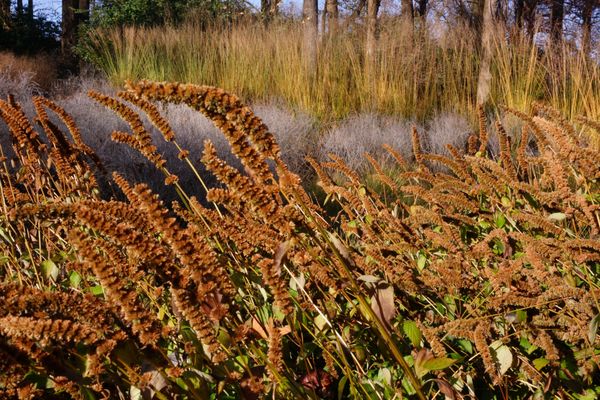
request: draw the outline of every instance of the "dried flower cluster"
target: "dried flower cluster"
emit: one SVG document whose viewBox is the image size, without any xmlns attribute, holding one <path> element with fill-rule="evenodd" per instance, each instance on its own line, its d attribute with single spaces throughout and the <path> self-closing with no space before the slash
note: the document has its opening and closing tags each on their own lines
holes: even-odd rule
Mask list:
<svg viewBox="0 0 600 400">
<path fill-rule="evenodd" d="M 0 248 L 5 256 L 0 264 L 0 398 L 64 395 L 73 398 L 117 398 L 135 387 L 151 398 L 201 398 L 210 391 L 224 398 L 374 398 L 400 393 L 417 398 L 480 396 L 495 390 L 520 399 L 544 392 L 566 397 L 598 386 L 600 267 L 600 154 L 587 146 L 575 127 L 548 108 L 538 104 L 532 116 L 508 109 L 525 122 L 520 138 L 511 138 L 499 123 L 491 129 L 480 109 L 480 133 L 471 136 L 466 151 L 448 146 L 450 157 L 424 152 L 416 128 L 412 134 L 414 164 L 386 146 L 399 166 L 390 173 L 367 153 L 380 189 L 376 190 L 335 155 L 322 165 L 310 159 L 326 195 L 327 214 L 282 162 L 278 146 L 268 128 L 237 97 L 213 87 L 143 81 L 129 84 L 118 100 L 92 91 L 89 95 L 127 120 L 133 133 L 113 132 L 113 139 L 135 148 L 165 173 L 167 183 L 174 184 L 182 200 L 168 208 L 145 184 L 131 184 L 118 174 L 112 176 L 127 200 L 100 199 L 94 174 L 103 167 L 91 149 L 83 143 L 73 119 L 49 99 L 33 99 L 44 140 L 13 100 L 0 101 L 0 117 L 9 127 L 14 140 L 14 160 L 4 160 L 0 176 L 2 208 L 0 215 Z M 209 141 L 201 156 L 182 149 L 156 101 L 184 103 L 204 114 L 220 128 L 243 166 L 242 172 L 222 161 Z M 200 158 L 222 185 L 207 190 L 207 203 L 187 195 L 158 154 L 141 116 L 123 101 L 140 108 L 202 182 L 193 160 Z M 48 118 L 47 108 L 59 115 L 71 138 Z M 488 137 L 498 135 L 499 156 L 489 155 Z M 582 118 L 581 123 L 596 129 L 597 123 Z"/>
</svg>

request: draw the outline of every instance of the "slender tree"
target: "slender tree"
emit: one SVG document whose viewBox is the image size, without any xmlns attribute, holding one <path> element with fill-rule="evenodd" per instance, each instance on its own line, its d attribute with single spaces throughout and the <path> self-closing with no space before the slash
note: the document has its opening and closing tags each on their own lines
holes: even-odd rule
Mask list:
<svg viewBox="0 0 600 400">
<path fill-rule="evenodd" d="M 61 49 L 64 56 L 68 57 L 72 56 L 73 48 L 77 42 L 77 33 L 79 25 L 89 18 L 89 9 L 90 5 L 89 0 L 62 0 L 62 24 Z"/>
<path fill-rule="evenodd" d="M 305 63 L 310 75 L 316 74 L 317 60 L 318 21 L 318 5 L 317 0 L 303 0 L 303 48 Z"/>
<path fill-rule="evenodd" d="M 401 0 L 401 17 L 403 21 L 410 22 L 412 25 L 414 18 L 414 12 L 413 1 L 411 0 Z"/>
<path fill-rule="evenodd" d="M 494 18 L 493 18 L 497 0 L 484 0 L 482 29 L 481 42 L 481 60 L 477 86 L 477 102 L 482 105 L 486 104 L 490 96 L 491 82 L 491 70 L 492 48 L 492 37 L 494 29 Z"/>
<path fill-rule="evenodd" d="M 426 17 L 428 9 L 428 1 L 430 0 L 417 0 L 417 12 L 419 16 L 419 17 L 424 18 Z"/>
<path fill-rule="evenodd" d="M 0 28 L 5 31 L 10 29 L 11 23 L 11 19 L 10 10 L 11 0 L 0 0 Z"/>
<path fill-rule="evenodd" d="M 593 21 L 593 14 L 596 8 L 600 7 L 600 0 L 583 0 L 583 4 L 581 5 L 582 33 L 582 50 L 585 54 L 589 54 L 591 50 L 591 44 Z"/>
<path fill-rule="evenodd" d="M 560 42 L 562 39 L 563 28 L 564 12 L 564 0 L 550 0 L 551 4 L 550 27 L 550 32 L 552 40 L 556 43 Z"/>
<path fill-rule="evenodd" d="M 380 5 L 380 0 L 367 0 L 367 11 L 365 53 L 365 73 L 368 83 L 372 90 L 374 90 L 376 53 L 377 43 L 378 19 L 378 13 Z"/>
<path fill-rule="evenodd" d="M 338 28 L 339 11 L 338 6 L 338 0 L 325 0 L 325 6 L 323 11 L 322 22 L 322 30 L 323 34 L 327 31 L 330 35 L 336 32 Z"/>
</svg>

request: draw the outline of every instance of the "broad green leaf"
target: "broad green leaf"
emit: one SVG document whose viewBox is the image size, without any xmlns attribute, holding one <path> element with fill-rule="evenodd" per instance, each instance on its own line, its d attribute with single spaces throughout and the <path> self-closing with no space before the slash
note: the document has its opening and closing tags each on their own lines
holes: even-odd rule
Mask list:
<svg viewBox="0 0 600 400">
<path fill-rule="evenodd" d="M 320 331 L 322 330 L 328 325 L 326 320 L 320 313 L 314 320 L 314 322 L 316 326 L 319 330 Z"/>
<path fill-rule="evenodd" d="M 40 266 L 41 266 L 41 270 L 44 276 L 53 280 L 56 280 L 60 271 L 58 267 L 56 265 L 52 260 L 48 259 L 48 260 L 43 261 Z"/>
<path fill-rule="evenodd" d="M 78 288 L 82 278 L 81 277 L 76 271 L 72 271 L 69 276 L 69 278 L 70 286 L 74 288 Z"/>
<path fill-rule="evenodd" d="M 392 385 L 391 384 L 392 376 L 390 370 L 387 368 L 381 368 L 378 372 L 378 380 L 385 383 L 388 386 Z"/>
<path fill-rule="evenodd" d="M 417 325 L 414 321 L 409 320 L 405 320 L 403 324 L 403 330 L 406 335 L 409 339 L 414 347 L 419 347 L 421 341 L 422 335 Z"/>
<path fill-rule="evenodd" d="M 497 340 L 491 344 L 492 354 L 499 367 L 499 371 L 500 375 L 504 375 L 508 370 L 511 366 L 513 362 L 513 356 L 508 346 L 504 345 L 501 341 Z"/>
<path fill-rule="evenodd" d="M 548 360 L 544 358 L 536 358 L 538 359 L 534 359 L 533 362 L 534 367 L 538 370 L 540 370 L 548 364 L 549 364 L 549 360 Z"/>
<path fill-rule="evenodd" d="M 98 296 L 103 295 L 104 291 L 103 292 L 103 288 L 101 285 L 98 285 L 90 287 L 90 293 L 96 296 Z"/>
<path fill-rule="evenodd" d="M 459 339 L 458 342 L 459 346 L 468 353 L 471 354 L 473 354 L 473 345 L 469 340 L 463 339 Z"/>
<path fill-rule="evenodd" d="M 420 273 L 425 267 L 427 259 L 426 258 L 423 254 L 419 254 L 417 261 L 417 267 Z"/>
<path fill-rule="evenodd" d="M 452 365 L 456 362 L 456 360 L 446 357 L 442 357 L 440 358 L 433 358 L 428 360 L 423 363 L 423 368 L 430 371 L 438 370 L 442 370 L 447 368 Z"/>
<path fill-rule="evenodd" d="M 505 216 L 501 214 L 498 214 L 495 219 L 495 223 L 498 228 L 501 228 L 505 226 L 506 220 Z"/>
</svg>

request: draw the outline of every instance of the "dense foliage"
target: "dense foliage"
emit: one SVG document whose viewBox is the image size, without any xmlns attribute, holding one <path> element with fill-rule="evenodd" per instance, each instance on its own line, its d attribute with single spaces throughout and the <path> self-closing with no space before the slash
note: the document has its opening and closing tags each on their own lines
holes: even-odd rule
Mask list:
<svg viewBox="0 0 600 400">
<path fill-rule="evenodd" d="M 480 134 L 471 136 L 467 149 L 448 148 L 450 157 L 423 152 L 418 131 L 412 134 L 414 160 L 404 160 L 392 147 L 387 149 L 398 165 L 387 172 L 367 153 L 379 184 L 377 192 L 335 155 L 321 165 L 310 159 L 329 202 L 336 203 L 335 212 L 325 213 L 281 160 L 280 149 L 266 126 L 238 98 L 214 87 L 144 81 L 131 84 L 115 98 L 91 91 L 90 96 L 128 121 L 132 132 L 113 131 L 112 139 L 137 150 L 165 173 L 165 183 L 176 188 L 182 199 L 168 207 L 143 183 L 133 185 L 116 173 L 114 178 L 127 200 L 103 199 L 96 182 L 103 172 L 102 162 L 81 139 L 76 123 L 55 102 L 35 97 L 36 119 L 46 139 L 36 131 L 14 99 L 0 100 L 0 116 L 10 128 L 15 148 L 5 150 L 1 173 L 0 263 L 0 393 L 5 397 L 51 396 L 81 398 L 117 397 L 123 393 L 150 398 L 329 398 L 483 398 L 510 399 L 553 396 L 585 399 L 599 396 L 600 248 L 600 153 L 587 145 L 589 132 L 600 129 L 599 123 L 582 118 L 575 127 L 550 108 L 538 104 L 532 116 L 509 110 L 525 122 L 520 135 L 510 138 L 498 122 L 492 130 L 480 111 Z M 220 160 L 211 142 L 206 142 L 201 162 L 221 181 L 222 187 L 206 188 L 209 205 L 188 196 L 159 154 L 137 109 L 179 150 L 179 158 L 197 173 L 196 156 L 179 146 L 175 133 L 154 102 L 185 103 L 218 125 L 244 167 L 242 172 Z M 48 111 L 60 116 L 62 130 Z"/>
<path fill-rule="evenodd" d="M 177 24 L 181 22 L 187 17 L 192 17 L 205 23 L 214 22 L 219 20 L 223 21 L 234 18 L 240 13 L 247 9 L 245 2 L 238 0 L 128 0 L 104 0 L 95 8 L 90 22 L 92 26 L 109 27 L 116 27 L 133 25 L 144 26 L 151 26 L 167 24 Z"/>
<path fill-rule="evenodd" d="M 51 20 L 46 16 L 41 14 L 37 14 L 30 16 L 27 14 L 18 15 L 14 13 L 10 21 L 10 25 L 6 26 L 0 23 L 0 51 L 8 50 L 18 54 L 34 54 L 41 51 L 51 51 L 59 48 L 60 25 L 55 21 Z"/>
</svg>

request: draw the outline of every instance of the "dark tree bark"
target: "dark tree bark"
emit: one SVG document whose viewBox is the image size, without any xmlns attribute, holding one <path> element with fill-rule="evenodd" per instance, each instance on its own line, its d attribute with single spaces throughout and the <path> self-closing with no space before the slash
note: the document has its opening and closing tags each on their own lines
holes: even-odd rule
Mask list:
<svg viewBox="0 0 600 400">
<path fill-rule="evenodd" d="M 532 39 L 536 29 L 536 11 L 538 4 L 538 0 L 524 0 L 523 15 L 523 19 L 525 26 L 527 34 L 531 40 Z"/>
<path fill-rule="evenodd" d="M 419 17 L 423 18 L 426 17 L 427 13 L 428 0 L 417 0 L 417 12 L 419 16 Z"/>
<path fill-rule="evenodd" d="M 79 24 L 89 19 L 89 0 L 62 0 L 62 25 L 61 46 L 62 54 L 67 57 L 71 57 L 73 54 L 73 48 L 77 42 L 77 33 Z"/>
<path fill-rule="evenodd" d="M 279 14 L 279 10 L 280 0 L 261 0 L 261 13 L 264 21 L 267 23 L 276 18 Z"/>
<path fill-rule="evenodd" d="M 564 14 L 564 0 L 550 0 L 551 2 L 550 31 L 551 37 L 554 43 L 559 43 L 562 39 L 563 26 Z"/>
<path fill-rule="evenodd" d="M 17 0 L 16 11 L 16 12 L 18 16 L 22 16 L 23 12 L 23 0 Z"/>
<path fill-rule="evenodd" d="M 11 25 L 11 21 L 10 8 L 11 1 L 9 0 L 0 0 L 0 27 L 4 30 L 9 30 Z"/>
<path fill-rule="evenodd" d="M 585 54 L 589 54 L 591 49 L 591 34 L 592 30 L 593 18 L 592 20 L 594 9 L 600 5 L 600 1 L 596 0 L 584 0 L 582 7 L 582 50 Z"/>
</svg>

